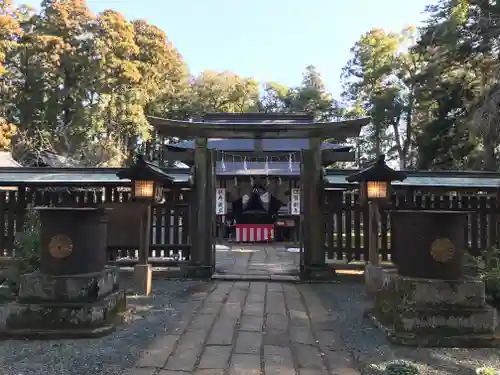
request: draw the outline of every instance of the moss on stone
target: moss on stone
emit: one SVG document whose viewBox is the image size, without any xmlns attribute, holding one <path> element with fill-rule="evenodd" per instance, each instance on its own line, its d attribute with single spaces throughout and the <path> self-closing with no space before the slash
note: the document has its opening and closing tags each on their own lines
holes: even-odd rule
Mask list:
<svg viewBox="0 0 500 375">
<path fill-rule="evenodd" d="M 96 328 L 108 323 L 115 318 L 117 314 L 125 309 L 126 303 L 125 295 L 120 291 L 101 303 L 91 304 L 34 304 L 18 305 L 12 308 L 6 322 L 7 327 L 11 329 L 58 329 L 81 328 Z"/>
</svg>

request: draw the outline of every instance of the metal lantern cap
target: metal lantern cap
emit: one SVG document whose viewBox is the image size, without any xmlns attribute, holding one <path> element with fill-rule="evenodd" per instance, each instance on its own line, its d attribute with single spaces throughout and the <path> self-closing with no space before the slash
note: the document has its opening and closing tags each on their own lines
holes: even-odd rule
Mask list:
<svg viewBox="0 0 500 375">
<path fill-rule="evenodd" d="M 129 167 L 116 173 L 116 176 L 121 179 L 129 179 L 133 181 L 151 181 L 165 183 L 170 183 L 174 181 L 173 177 L 166 173 L 158 166 L 150 162 L 145 161 L 143 156 L 139 154 L 136 157 L 135 163 Z"/>
<path fill-rule="evenodd" d="M 401 181 L 405 180 L 407 176 L 405 172 L 401 171 L 397 171 L 389 167 L 385 162 L 385 155 L 380 155 L 376 161 L 373 164 L 366 168 L 345 178 L 349 182 L 371 182 L 382 181 L 386 182 L 397 181 Z"/>
</svg>

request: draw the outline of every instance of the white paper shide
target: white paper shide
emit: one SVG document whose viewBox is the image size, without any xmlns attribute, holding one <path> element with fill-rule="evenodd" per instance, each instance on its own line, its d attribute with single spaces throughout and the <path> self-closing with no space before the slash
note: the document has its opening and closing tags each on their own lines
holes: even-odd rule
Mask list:
<svg viewBox="0 0 500 375">
<path fill-rule="evenodd" d="M 216 215 L 224 215 L 227 213 L 226 196 L 226 189 L 224 188 L 217 188 L 216 191 L 216 206 L 215 204 Z"/>
<path fill-rule="evenodd" d="M 300 189 L 296 188 L 292 189 L 291 188 L 290 207 L 290 214 L 293 215 L 300 215 Z"/>
</svg>

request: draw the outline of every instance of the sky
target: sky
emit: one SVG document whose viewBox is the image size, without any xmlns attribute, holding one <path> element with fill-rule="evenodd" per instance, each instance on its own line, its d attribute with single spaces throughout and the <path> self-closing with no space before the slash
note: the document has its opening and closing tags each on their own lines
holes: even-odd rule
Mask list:
<svg viewBox="0 0 500 375">
<path fill-rule="evenodd" d="M 360 36 L 372 28 L 383 28 L 389 31 L 399 31 L 409 25 L 419 25 L 424 18 L 423 9 L 435 0 L 256 0 L 250 1 L 234 0 L 86 0 L 89 6 L 95 13 L 110 8 L 123 13 L 129 19 L 143 19 L 162 28 L 184 58 L 192 74 L 196 74 L 204 70 L 229 71 L 245 77 L 252 77 L 260 82 L 277 82 L 289 86 L 300 84 L 305 67 L 314 64 L 322 75 L 327 87 L 335 97 L 339 97 L 341 90 L 340 74 L 343 67 L 350 58 L 350 49 Z M 24 0 L 19 2 L 38 7 L 40 0 Z"/>
</svg>

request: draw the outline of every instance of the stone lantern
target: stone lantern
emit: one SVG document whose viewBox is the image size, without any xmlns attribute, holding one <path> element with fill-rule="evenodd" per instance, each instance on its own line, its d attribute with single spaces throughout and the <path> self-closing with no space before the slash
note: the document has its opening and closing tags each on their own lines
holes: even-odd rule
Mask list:
<svg viewBox="0 0 500 375">
<path fill-rule="evenodd" d="M 365 281 L 368 291 L 373 293 L 381 287 L 382 279 L 382 268 L 379 264 L 378 231 L 380 219 L 380 203 L 390 201 L 391 195 L 391 182 L 396 180 L 403 181 L 406 177 L 406 173 L 402 171 L 396 171 L 385 164 L 385 156 L 381 155 L 371 166 L 345 178 L 349 182 L 359 182 L 359 203 L 363 205 L 368 204 L 369 216 L 369 224 L 366 228 L 365 235 L 369 235 L 369 263 L 365 268 Z"/>
<path fill-rule="evenodd" d="M 152 270 L 151 266 L 148 262 L 150 242 L 151 214 L 151 205 L 156 201 L 161 201 L 163 197 L 163 186 L 173 184 L 173 178 L 162 170 L 160 167 L 152 163 L 145 161 L 142 155 L 137 155 L 135 163 L 128 168 L 118 172 L 116 175 L 121 179 L 127 179 L 131 180 L 132 188 L 132 200 L 140 204 L 141 226 L 140 235 L 139 258 L 138 264 L 134 267 L 134 275 L 135 285 L 139 294 L 145 295 L 149 295 L 151 291 Z"/>
<path fill-rule="evenodd" d="M 361 171 L 347 177 L 346 180 L 349 182 L 359 182 L 359 199 L 361 204 L 364 204 L 370 201 L 377 201 L 377 202 L 390 200 L 391 194 L 391 181 L 402 181 L 406 179 L 406 173 L 402 171 L 397 171 L 389 167 L 385 162 L 385 155 L 380 155 L 376 161 L 376 162 Z"/>
<path fill-rule="evenodd" d="M 131 180 L 132 186 L 132 199 L 139 202 L 150 203 L 161 200 L 163 193 L 163 184 L 170 184 L 173 182 L 173 178 L 156 165 L 152 163 L 145 161 L 142 155 L 137 155 L 135 163 L 128 168 L 118 172 L 117 175 L 120 179 L 127 179 Z"/>
</svg>

